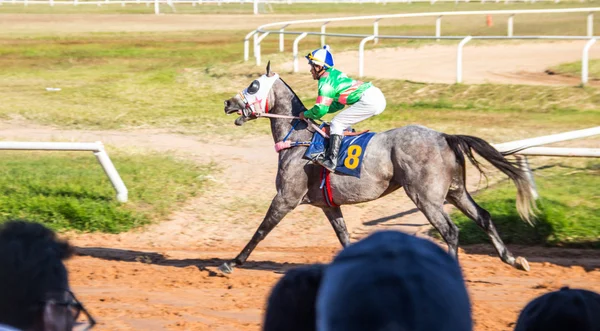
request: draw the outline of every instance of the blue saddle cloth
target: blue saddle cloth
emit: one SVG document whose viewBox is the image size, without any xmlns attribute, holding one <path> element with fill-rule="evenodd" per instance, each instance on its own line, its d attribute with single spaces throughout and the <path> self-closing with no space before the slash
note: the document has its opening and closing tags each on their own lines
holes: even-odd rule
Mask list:
<svg viewBox="0 0 600 331">
<path fill-rule="evenodd" d="M 342 140 L 336 169 L 336 173 L 341 173 L 360 178 L 363 158 L 370 139 L 377 133 L 367 132 L 354 136 L 345 136 Z M 328 146 L 329 140 L 318 133 L 314 133 L 310 146 L 304 156 L 310 160 L 314 159 L 319 155 L 325 152 Z M 320 126 L 323 128 L 324 124 Z"/>
</svg>

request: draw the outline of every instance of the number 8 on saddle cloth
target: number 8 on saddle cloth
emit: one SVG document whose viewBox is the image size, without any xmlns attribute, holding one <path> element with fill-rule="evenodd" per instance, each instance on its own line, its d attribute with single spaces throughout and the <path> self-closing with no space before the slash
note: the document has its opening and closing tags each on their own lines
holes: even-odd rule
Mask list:
<svg viewBox="0 0 600 331">
<path fill-rule="evenodd" d="M 343 138 L 339 153 L 339 156 L 336 169 L 336 173 L 340 173 L 360 178 L 360 174 L 362 166 L 362 161 L 365 154 L 368 143 L 375 133 L 371 132 L 366 132 L 361 134 L 352 136 L 346 136 Z M 328 146 L 329 140 L 317 133 L 315 133 L 308 149 L 304 156 L 306 159 L 313 160 L 319 155 L 325 152 L 326 148 Z M 321 129 L 327 124 L 323 123 L 320 127 Z"/>
</svg>

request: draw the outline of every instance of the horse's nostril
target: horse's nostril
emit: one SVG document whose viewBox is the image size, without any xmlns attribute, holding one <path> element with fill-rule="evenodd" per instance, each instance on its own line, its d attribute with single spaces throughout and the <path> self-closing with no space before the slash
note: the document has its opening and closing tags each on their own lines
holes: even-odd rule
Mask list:
<svg viewBox="0 0 600 331">
<path fill-rule="evenodd" d="M 227 107 L 229 106 L 229 100 L 226 100 L 224 103 L 226 108 Z"/>
</svg>

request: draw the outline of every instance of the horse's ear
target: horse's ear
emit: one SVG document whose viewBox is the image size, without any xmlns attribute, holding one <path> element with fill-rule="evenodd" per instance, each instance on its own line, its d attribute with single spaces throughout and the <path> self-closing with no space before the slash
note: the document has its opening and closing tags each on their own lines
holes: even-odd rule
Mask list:
<svg viewBox="0 0 600 331">
<path fill-rule="evenodd" d="M 270 64 L 270 60 L 269 59 L 266 69 L 266 76 L 269 77 L 271 76 Z"/>
</svg>

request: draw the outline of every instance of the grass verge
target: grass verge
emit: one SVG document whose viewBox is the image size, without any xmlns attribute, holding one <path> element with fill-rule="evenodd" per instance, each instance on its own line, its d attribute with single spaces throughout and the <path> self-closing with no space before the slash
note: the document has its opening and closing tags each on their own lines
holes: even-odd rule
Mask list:
<svg viewBox="0 0 600 331">
<path fill-rule="evenodd" d="M 581 77 L 582 65 L 580 60 L 576 62 L 566 63 L 555 66 L 549 69 L 557 74 L 575 77 Z M 588 76 L 590 80 L 600 80 L 600 59 L 589 60 L 588 69 Z"/>
<path fill-rule="evenodd" d="M 216 134 L 246 135 L 253 129 L 268 133 L 267 121 L 239 129 L 232 127 L 233 118 L 223 115 L 223 101 L 244 88 L 265 69 L 240 60 L 242 32 L 205 32 L 99 34 L 63 37 L 5 38 L 0 53 L 0 79 L 5 82 L 0 88 L 0 119 L 20 118 L 43 124 L 90 129 L 114 129 L 144 127 L 172 128 L 180 131 Z M 578 128 L 600 120 L 600 90 L 596 88 L 500 85 L 466 85 L 422 84 L 405 81 L 372 79 L 384 91 L 389 104 L 385 113 L 363 124 L 375 131 L 411 123 L 419 123 L 442 130 L 474 129 L 473 121 L 483 125 L 493 124 L 508 127 Z M 279 73 L 295 90 L 308 106 L 314 101 L 316 85 L 307 74 Z M 273 40 L 262 45 L 265 54 L 276 51 L 277 42 Z M 273 56 L 275 68 L 287 59 L 278 54 Z M 48 92 L 45 87 L 60 87 L 60 92 Z"/>
<path fill-rule="evenodd" d="M 119 153 L 111 153 L 111 158 L 129 191 L 129 202 L 122 204 L 116 201 L 114 189 L 93 155 L 84 155 L 65 152 L 51 155 L 41 152 L 5 152 L 0 160 L 0 222 L 12 218 L 24 218 L 45 224 L 57 230 L 98 231 L 112 233 L 116 233 L 146 224 L 161 216 L 165 216 L 188 198 L 201 193 L 205 183 L 205 176 L 214 170 L 213 165 L 200 166 L 163 155 L 146 155 Z"/>
<path fill-rule="evenodd" d="M 58 36 L 0 37 L 0 119 L 23 118 L 32 122 L 74 128 L 97 129 L 114 129 L 144 127 L 159 127 L 206 135 L 227 135 L 231 133 L 244 137 L 269 132 L 268 121 L 258 121 L 240 128 L 233 127 L 233 117 L 225 117 L 222 102 L 244 88 L 265 69 L 241 62 L 243 37 L 248 31 L 194 31 L 155 33 L 92 33 Z M 11 154 L 0 162 L 5 173 L 0 217 L 26 217 L 49 223 L 53 228 L 86 231 L 120 232 L 150 221 L 169 212 L 178 203 L 203 189 L 199 177 L 212 169 L 183 164 L 157 156 L 146 157 L 111 154 L 129 189 L 131 202 L 123 206 L 113 201 L 114 192 L 93 157 L 63 157 L 33 154 Z M 367 128 L 377 131 L 416 122 L 449 133 L 475 134 L 504 141 L 588 127 L 600 121 L 600 89 L 594 88 L 500 85 L 460 85 L 426 84 L 393 80 L 373 80 L 386 94 L 389 103 L 386 112 L 363 123 L 356 129 Z M 314 102 L 316 85 L 307 72 L 292 74 L 280 72 L 309 107 Z M 267 38 L 263 43 L 263 55 L 277 52 L 277 38 Z M 570 197 L 557 195 L 556 202 L 568 205 Z M 61 87 L 61 92 L 46 92 L 45 87 Z M 432 27 L 416 26 L 414 34 Z"/>
</svg>

